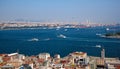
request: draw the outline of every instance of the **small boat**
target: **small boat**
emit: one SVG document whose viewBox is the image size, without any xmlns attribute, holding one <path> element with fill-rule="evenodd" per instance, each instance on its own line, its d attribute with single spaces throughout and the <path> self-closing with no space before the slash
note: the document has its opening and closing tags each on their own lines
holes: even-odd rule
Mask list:
<svg viewBox="0 0 120 69">
<path fill-rule="evenodd" d="M 65 38 L 67 37 L 65 36 L 61 34 L 56 37 Z"/>
<path fill-rule="evenodd" d="M 43 29 L 48 29 L 44 27 Z"/>
<path fill-rule="evenodd" d="M 55 29 L 58 30 L 59 30 L 59 28 Z"/>
<path fill-rule="evenodd" d="M 101 48 L 101 45 L 97 45 L 94 47 Z"/>
<path fill-rule="evenodd" d="M 39 39 L 35 38 L 31 38 L 33 39 L 29 39 L 28 41 L 39 41 Z"/>
<path fill-rule="evenodd" d="M 107 28 L 106 28 L 107 31 L 111 29 Z"/>
<path fill-rule="evenodd" d="M 58 26 L 57 25 L 56 30 L 58 30 L 62 27 Z"/>
<path fill-rule="evenodd" d="M 96 35 L 101 36 L 101 34 L 96 33 Z"/>
<path fill-rule="evenodd" d="M 64 29 L 64 31 L 67 31 L 67 29 Z"/>
</svg>

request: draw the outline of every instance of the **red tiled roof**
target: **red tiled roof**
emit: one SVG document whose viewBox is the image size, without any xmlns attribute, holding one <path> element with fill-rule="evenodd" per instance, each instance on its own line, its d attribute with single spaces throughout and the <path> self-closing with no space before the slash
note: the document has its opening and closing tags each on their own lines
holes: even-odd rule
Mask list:
<svg viewBox="0 0 120 69">
<path fill-rule="evenodd" d="M 75 52 L 72 54 L 77 55 L 83 55 L 87 53 L 83 52 Z"/>
<path fill-rule="evenodd" d="M 120 65 L 115 65 L 115 67 L 116 69 L 120 69 Z"/>
<path fill-rule="evenodd" d="M 38 60 L 39 63 L 43 63 L 44 61 L 44 59 L 38 59 Z"/>
<path fill-rule="evenodd" d="M 10 60 L 10 57 L 3 57 L 3 61 L 6 62 Z"/>
<path fill-rule="evenodd" d="M 6 56 L 8 54 L 0 54 L 0 56 Z"/>
</svg>

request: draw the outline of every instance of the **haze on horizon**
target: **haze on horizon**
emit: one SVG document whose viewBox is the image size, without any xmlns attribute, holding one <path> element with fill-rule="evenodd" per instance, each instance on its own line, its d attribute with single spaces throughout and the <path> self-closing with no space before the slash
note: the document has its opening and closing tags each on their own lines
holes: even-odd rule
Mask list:
<svg viewBox="0 0 120 69">
<path fill-rule="evenodd" d="M 91 21 L 89 22 L 100 23 L 120 23 L 120 0 L 0 0 L 0 21 L 8 21 L 21 20 L 38 21 L 58 22 L 85 22 L 87 20 Z"/>
</svg>

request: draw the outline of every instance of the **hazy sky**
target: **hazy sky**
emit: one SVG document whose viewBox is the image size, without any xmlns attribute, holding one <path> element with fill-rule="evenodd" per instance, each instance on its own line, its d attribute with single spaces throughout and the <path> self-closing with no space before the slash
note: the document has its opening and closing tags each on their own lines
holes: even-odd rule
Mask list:
<svg viewBox="0 0 120 69">
<path fill-rule="evenodd" d="M 69 21 L 85 22 L 87 20 L 91 21 L 89 22 L 102 23 L 114 23 L 119 22 L 120 24 L 120 0 L 0 0 L 0 21 L 10 20 L 21 19 L 29 20 L 46 21 Z"/>
</svg>

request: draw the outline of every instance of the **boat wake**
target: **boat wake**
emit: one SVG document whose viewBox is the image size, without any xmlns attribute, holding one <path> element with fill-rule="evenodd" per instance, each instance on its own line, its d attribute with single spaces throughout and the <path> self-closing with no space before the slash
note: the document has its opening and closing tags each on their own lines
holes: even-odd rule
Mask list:
<svg viewBox="0 0 120 69">
<path fill-rule="evenodd" d="M 28 39 L 28 41 L 39 41 L 39 39 L 37 38 L 31 38 L 33 39 Z"/>
<path fill-rule="evenodd" d="M 52 40 L 49 38 L 47 38 L 42 40 L 47 41 Z"/>
<path fill-rule="evenodd" d="M 103 34 L 96 33 L 96 35 L 101 36 Z"/>
<path fill-rule="evenodd" d="M 39 40 L 38 38 L 33 38 L 31 39 L 26 40 L 29 41 L 33 42 L 42 41 L 48 41 L 52 39 L 48 38 L 47 38 Z"/>
</svg>

